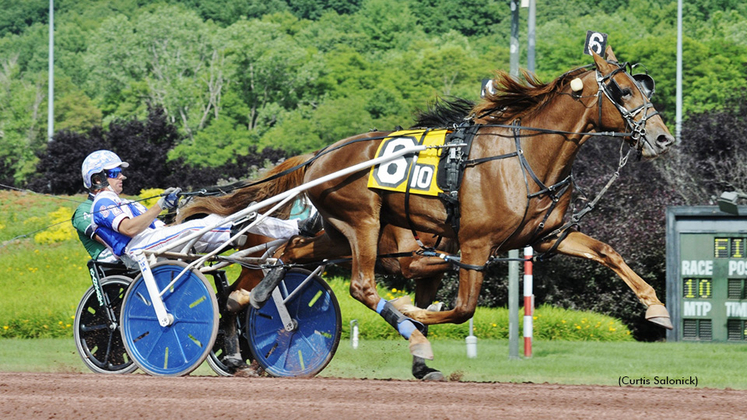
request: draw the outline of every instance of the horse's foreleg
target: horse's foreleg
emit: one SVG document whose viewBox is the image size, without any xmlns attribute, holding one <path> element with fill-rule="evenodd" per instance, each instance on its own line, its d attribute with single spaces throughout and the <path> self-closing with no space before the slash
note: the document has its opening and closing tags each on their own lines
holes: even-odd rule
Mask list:
<svg viewBox="0 0 747 420">
<path fill-rule="evenodd" d="M 415 305 L 421 308 L 426 308 L 435 300 L 438 289 L 440 286 L 443 273 L 438 273 L 440 274 L 425 278 L 420 278 L 415 280 Z"/>
<path fill-rule="evenodd" d="M 592 238 L 580 232 L 573 231 L 557 246 L 557 253 L 593 260 L 611 269 L 622 278 L 638 297 L 641 302 L 647 306 L 646 319 L 668 329 L 673 329 L 669 314 L 662 302 L 658 299 L 653 288 L 648 284 L 630 268 L 613 248 L 607 244 Z M 555 239 L 538 244 L 534 248 L 541 252 L 549 250 L 555 242 Z"/>
</svg>

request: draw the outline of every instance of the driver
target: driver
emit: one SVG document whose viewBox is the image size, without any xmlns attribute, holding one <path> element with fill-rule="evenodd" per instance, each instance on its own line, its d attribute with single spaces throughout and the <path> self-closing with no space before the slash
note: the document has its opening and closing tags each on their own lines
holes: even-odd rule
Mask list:
<svg viewBox="0 0 747 420">
<path fill-rule="evenodd" d="M 104 241 L 96 234 L 93 222 L 93 216 L 91 210 L 93 202 L 95 196 L 93 191 L 89 191 L 87 199 L 77 207 L 71 219 L 72 224 L 75 229 L 79 239 L 88 253 L 92 260 L 102 262 L 117 262 L 118 258 L 107 248 Z"/>
<path fill-rule="evenodd" d="M 225 218 L 214 214 L 177 225 L 167 226 L 156 217 L 164 210 L 173 210 L 178 206 L 180 188 L 168 188 L 157 203 L 149 209 L 139 203 L 123 199 L 120 195 L 123 190 L 123 182 L 126 178 L 121 170 L 130 166 L 113 152 L 106 150 L 99 150 L 88 155 L 82 165 L 82 173 L 84 184 L 94 195 L 92 207 L 94 231 L 103 241 L 114 255 L 121 257 L 125 255 L 132 257 L 136 251 L 153 251 L 168 247 L 176 241 L 208 226 L 215 226 Z M 299 234 L 312 235 L 316 233 L 307 228 L 319 225 L 318 221 L 310 219 L 300 220 L 283 220 L 267 216 L 263 221 L 250 228 L 249 232 L 275 238 L 284 239 Z M 194 245 L 195 251 L 201 253 L 211 252 L 226 245 L 231 236 L 231 226 L 221 225 L 205 233 Z"/>
</svg>

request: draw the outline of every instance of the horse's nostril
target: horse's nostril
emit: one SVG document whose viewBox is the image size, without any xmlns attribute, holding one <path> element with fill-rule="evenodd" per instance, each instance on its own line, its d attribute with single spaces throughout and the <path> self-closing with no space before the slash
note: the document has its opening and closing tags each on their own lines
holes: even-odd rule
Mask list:
<svg viewBox="0 0 747 420">
<path fill-rule="evenodd" d="M 658 136 L 656 140 L 657 144 L 663 147 L 666 147 L 674 143 L 675 141 L 674 137 L 670 135 L 663 134 Z"/>
</svg>

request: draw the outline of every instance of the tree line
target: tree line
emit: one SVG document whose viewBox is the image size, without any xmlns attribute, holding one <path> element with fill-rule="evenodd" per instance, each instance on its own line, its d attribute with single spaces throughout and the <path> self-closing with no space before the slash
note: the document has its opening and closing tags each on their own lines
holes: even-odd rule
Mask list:
<svg viewBox="0 0 747 420">
<path fill-rule="evenodd" d="M 274 147 L 294 154 L 316 149 L 360 131 L 409 125 L 413 112 L 441 95 L 477 99 L 482 79 L 509 65 L 510 10 L 508 1 L 426 0 L 180 0 L 59 0 L 56 4 L 55 35 L 55 131 L 80 132 L 118 120 L 146 120 L 150 109 L 162 108 L 168 121 L 178 127 L 179 137 L 167 156 L 195 167 L 207 168 L 229 163 L 254 148 Z M 657 79 L 655 105 L 673 126 L 675 88 L 676 0 L 617 0 L 595 5 L 580 0 L 538 2 L 537 16 L 536 74 L 546 82 L 571 68 L 592 62 L 581 53 L 587 29 L 606 33 L 619 58 L 641 64 Z M 38 0 L 19 2 L 4 0 L 0 24 L 0 157 L 3 179 L 11 178 L 20 186 L 30 183 L 47 142 L 48 1 Z M 735 0 L 704 0 L 685 3 L 684 19 L 684 115 L 722 108 L 730 94 L 747 85 L 747 35 L 744 31 L 747 5 Z M 525 31 L 522 26 L 522 45 L 526 45 Z"/>
</svg>

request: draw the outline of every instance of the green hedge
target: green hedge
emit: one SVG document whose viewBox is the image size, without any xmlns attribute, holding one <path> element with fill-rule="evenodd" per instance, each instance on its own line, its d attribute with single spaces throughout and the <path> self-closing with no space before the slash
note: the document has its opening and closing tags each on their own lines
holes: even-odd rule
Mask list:
<svg viewBox="0 0 747 420">
<path fill-rule="evenodd" d="M 620 320 L 594 312 L 569 310 L 544 305 L 535 309 L 533 317 L 534 326 L 533 335 L 536 339 L 549 340 L 590 341 L 634 341 L 630 331 Z M 397 332 L 373 311 L 369 310 L 350 296 L 348 292 L 350 282 L 342 278 L 327 279 L 335 293 L 340 304 L 343 320 L 343 338 L 349 338 L 351 321 L 355 320 L 358 324 L 360 339 L 401 339 Z M 478 307 L 473 318 L 473 334 L 479 338 L 508 339 L 508 308 L 488 308 Z M 451 324 L 434 325 L 429 327 L 429 338 L 436 339 L 442 338 L 461 339 L 469 335 L 469 323 L 459 325 Z M 391 290 L 379 288 L 379 295 L 388 300 L 405 295 L 402 291 L 395 289 Z M 519 314 L 519 332 L 523 331 L 523 321 L 524 311 L 521 307 Z"/>
</svg>

